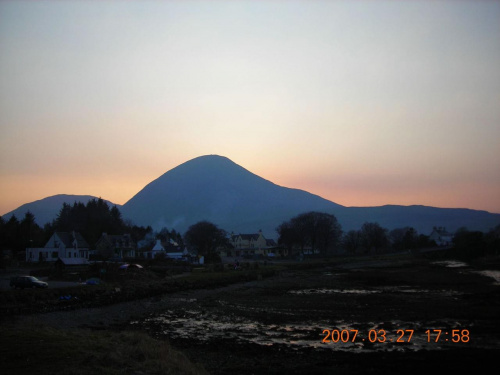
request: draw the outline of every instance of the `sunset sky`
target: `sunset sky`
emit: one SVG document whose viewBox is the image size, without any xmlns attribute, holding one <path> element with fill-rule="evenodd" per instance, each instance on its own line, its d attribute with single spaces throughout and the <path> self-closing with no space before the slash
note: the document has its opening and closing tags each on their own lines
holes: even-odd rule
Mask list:
<svg viewBox="0 0 500 375">
<path fill-rule="evenodd" d="M 472 208 L 500 213 L 500 1 L 277 1 L 0 1 L 0 216 L 26 203 L 57 194 L 89 194 L 123 205 L 145 185 L 181 163 L 201 155 L 218 154 L 279 185 L 303 189 L 346 206 L 374 206 L 390 204 Z"/>
</svg>

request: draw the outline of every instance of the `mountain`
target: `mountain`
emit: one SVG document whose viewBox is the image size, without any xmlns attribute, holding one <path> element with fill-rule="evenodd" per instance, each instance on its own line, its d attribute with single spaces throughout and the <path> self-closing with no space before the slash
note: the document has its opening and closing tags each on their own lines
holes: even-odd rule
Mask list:
<svg viewBox="0 0 500 375">
<path fill-rule="evenodd" d="M 10 219 L 14 214 L 18 220 L 22 220 L 28 211 L 33 214 L 38 225 L 42 226 L 53 221 L 57 216 L 64 202 L 65 203 L 72 205 L 76 202 L 81 202 L 85 204 L 92 199 L 98 199 L 97 197 L 86 195 L 67 195 L 61 194 L 52 196 L 39 200 L 25 204 L 12 211 L 1 216 L 6 221 Z M 111 208 L 115 204 L 109 201 L 106 201 Z M 120 208 L 119 204 L 117 207 Z"/>
<path fill-rule="evenodd" d="M 156 230 L 166 227 L 184 233 L 190 226 L 202 220 L 211 221 L 228 232 L 241 233 L 255 233 L 261 228 L 266 238 L 278 238 L 275 228 L 283 222 L 301 213 L 309 211 L 320 211 L 335 215 L 344 230 L 359 229 L 366 222 L 376 222 L 388 229 L 412 226 L 420 233 L 429 235 L 434 226 L 441 226 L 452 232 L 461 227 L 466 227 L 470 230 L 487 231 L 500 224 L 500 214 L 494 214 L 484 211 L 415 206 L 346 207 L 305 191 L 279 186 L 252 173 L 225 157 L 214 155 L 207 155 L 190 160 L 172 169 L 147 185 L 124 205 L 119 207 L 124 219 L 130 219 L 134 224 L 146 226 L 150 225 Z M 87 203 L 94 196 L 64 195 L 57 195 L 26 204 L 4 215 L 2 219 L 7 220 L 14 214 L 20 221 L 27 211 L 32 211 L 38 224 L 42 225 L 55 219 L 64 203 L 72 204 L 76 201 Z"/>
<path fill-rule="evenodd" d="M 470 230 L 477 230 L 486 232 L 500 224 L 500 214 L 495 214 L 484 211 L 460 208 L 440 208 L 418 205 L 406 206 L 390 205 L 375 207 L 349 207 L 346 216 L 341 216 L 346 227 L 352 226 L 358 230 L 365 221 L 378 222 L 382 227 L 390 229 L 399 228 L 407 226 L 413 227 L 421 234 L 429 235 L 435 226 L 442 226 L 452 233 L 461 227 L 465 227 Z"/>
<path fill-rule="evenodd" d="M 464 226 L 471 230 L 481 230 L 486 231 L 500 224 L 500 215 L 481 211 L 462 209 L 445 209 L 432 207 L 416 206 L 345 207 L 305 191 L 279 186 L 252 173 L 225 157 L 213 155 L 199 157 L 186 162 L 167 172 L 146 186 L 123 206 L 121 210 L 124 217 L 130 219 L 138 225 L 150 225 L 155 229 L 166 227 L 183 233 L 193 224 L 201 220 L 209 220 L 228 232 L 243 233 L 254 233 L 261 229 L 267 238 L 277 238 L 275 228 L 284 221 L 298 214 L 309 211 L 321 211 L 335 215 L 345 231 L 352 229 L 360 229 L 364 222 L 373 221 L 389 229 L 407 226 L 413 226 L 419 233 L 430 234 L 434 226 L 443 226 L 452 231 Z"/>
<path fill-rule="evenodd" d="M 182 164 L 166 173 L 150 183 L 124 205 L 121 210 L 124 217 L 130 219 L 140 225 L 152 225 L 156 230 L 162 227 L 173 228 L 182 233 L 191 225 L 202 220 L 207 220 L 230 232 L 256 232 L 261 228 L 269 238 L 275 237 L 275 228 L 283 221 L 301 212 L 312 210 L 334 211 L 342 207 L 330 201 L 304 191 L 281 187 L 252 173 L 225 157 L 210 155 L 196 158 Z"/>
</svg>

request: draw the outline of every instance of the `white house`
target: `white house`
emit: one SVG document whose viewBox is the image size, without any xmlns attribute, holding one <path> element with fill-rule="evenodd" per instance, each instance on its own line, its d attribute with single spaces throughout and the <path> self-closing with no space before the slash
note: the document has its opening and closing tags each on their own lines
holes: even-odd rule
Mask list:
<svg viewBox="0 0 500 375">
<path fill-rule="evenodd" d="M 57 261 L 59 258 L 63 259 L 77 259 L 77 261 L 71 261 L 74 263 L 84 264 L 88 262 L 89 254 L 89 245 L 81 235 L 80 233 L 72 231 L 74 232 L 55 232 L 50 238 L 43 248 L 26 248 L 26 262 L 36 262 L 40 261 L 53 262 Z"/>
<path fill-rule="evenodd" d="M 161 240 L 157 239 L 159 240 L 156 240 L 156 243 L 151 250 L 143 252 L 145 258 L 149 259 L 153 259 L 159 254 L 165 254 L 165 249 L 161 243 Z"/>
<path fill-rule="evenodd" d="M 453 236 L 454 235 L 448 232 L 447 232 L 445 228 L 443 227 L 434 227 L 432 232 L 429 237 L 429 239 L 435 241 L 438 246 L 447 246 L 452 244 Z"/>
<path fill-rule="evenodd" d="M 222 256 L 236 256 L 236 257 L 248 255 L 260 255 L 269 256 L 270 253 L 274 256 L 273 250 L 277 246 L 274 240 L 265 238 L 261 230 L 257 233 L 249 234 L 240 234 L 236 235 L 232 234 L 229 241 L 234 248 L 234 250 L 225 249 L 220 252 Z"/>
</svg>

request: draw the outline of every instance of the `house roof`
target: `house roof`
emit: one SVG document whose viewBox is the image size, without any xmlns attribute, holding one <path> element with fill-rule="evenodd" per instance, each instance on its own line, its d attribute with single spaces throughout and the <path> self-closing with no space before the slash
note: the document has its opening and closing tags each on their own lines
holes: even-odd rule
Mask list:
<svg viewBox="0 0 500 375">
<path fill-rule="evenodd" d="M 254 239 L 254 240 L 258 239 L 259 235 L 260 234 L 240 234 L 237 236 L 236 237 L 240 236 L 243 240 L 249 240 Z"/>
<path fill-rule="evenodd" d="M 165 250 L 162 244 L 161 245 L 161 240 L 157 240 L 155 245 L 154 246 L 151 250 L 152 251 L 165 251 Z"/>
<path fill-rule="evenodd" d="M 55 233 L 65 246 L 67 248 L 73 247 L 73 241 L 76 240 L 78 248 L 89 248 L 89 245 L 83 237 L 79 232 L 55 232 Z"/>
<path fill-rule="evenodd" d="M 110 235 L 104 232 L 98 242 L 105 241 L 106 241 L 116 248 L 129 247 L 127 248 L 134 247 L 134 244 L 135 245 L 131 238 L 130 234 L 114 235 Z"/>
</svg>

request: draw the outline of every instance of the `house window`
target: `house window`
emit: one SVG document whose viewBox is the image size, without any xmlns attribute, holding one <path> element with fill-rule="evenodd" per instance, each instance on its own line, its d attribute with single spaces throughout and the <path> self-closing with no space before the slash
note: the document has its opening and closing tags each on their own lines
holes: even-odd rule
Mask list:
<svg viewBox="0 0 500 375">
<path fill-rule="evenodd" d="M 52 251 L 52 258 L 58 258 L 58 252 L 54 251 L 53 253 Z"/>
<path fill-rule="evenodd" d="M 69 258 L 71 258 L 71 252 L 69 252 L 68 255 Z"/>
</svg>

